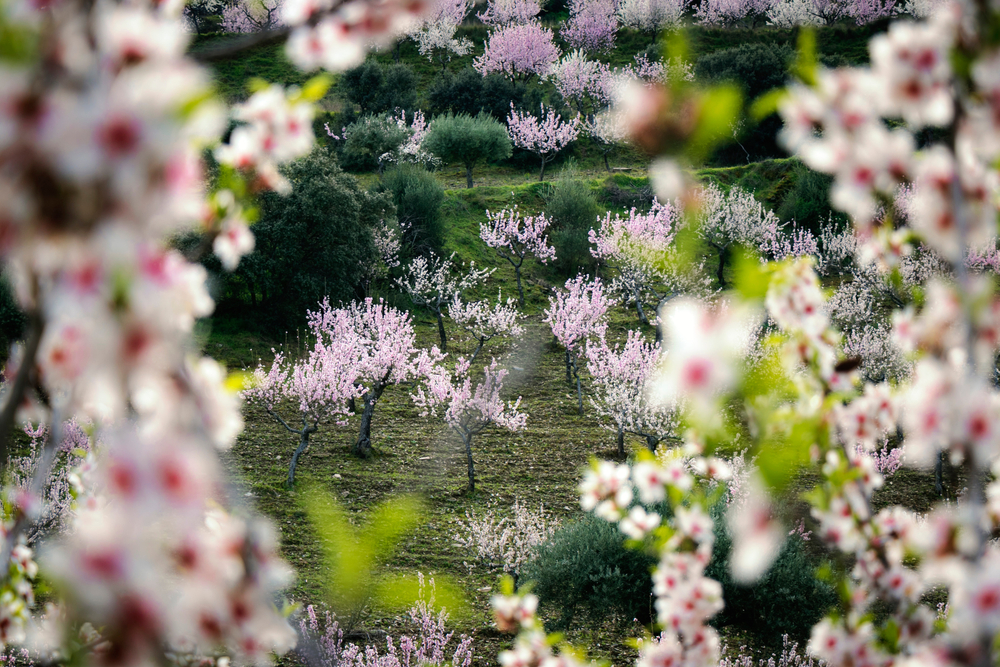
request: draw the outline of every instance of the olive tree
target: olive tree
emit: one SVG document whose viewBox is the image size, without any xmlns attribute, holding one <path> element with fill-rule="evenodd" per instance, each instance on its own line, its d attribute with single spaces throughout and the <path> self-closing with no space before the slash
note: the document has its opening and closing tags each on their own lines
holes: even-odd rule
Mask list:
<svg viewBox="0 0 1000 667">
<path fill-rule="evenodd" d="M 472 169 L 479 160 L 496 161 L 510 157 L 512 150 L 510 138 L 505 127 L 487 114 L 481 112 L 475 117 L 464 114 L 440 116 L 433 121 L 423 142 L 424 149 L 449 163 L 460 162 L 466 167 L 467 188 L 473 188 Z"/>
</svg>

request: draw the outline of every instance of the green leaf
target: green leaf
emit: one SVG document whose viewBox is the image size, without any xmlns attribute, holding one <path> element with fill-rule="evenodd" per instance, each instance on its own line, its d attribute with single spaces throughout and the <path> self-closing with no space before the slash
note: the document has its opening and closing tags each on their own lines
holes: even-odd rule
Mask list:
<svg viewBox="0 0 1000 667">
<path fill-rule="evenodd" d="M 423 522 L 422 516 L 426 507 L 416 496 L 404 496 L 387 500 L 374 509 L 368 520 L 366 528 L 362 531 L 360 538 L 372 551 L 376 558 L 384 558 L 391 554 L 395 549 L 399 540 Z"/>
<path fill-rule="evenodd" d="M 702 93 L 700 101 L 700 113 L 697 126 L 691 136 L 685 151 L 696 161 L 705 158 L 713 148 L 722 141 L 732 138 L 734 125 L 742 109 L 742 94 L 736 86 L 726 84 L 709 88 Z"/>
<path fill-rule="evenodd" d="M 767 92 L 758 97 L 752 104 L 750 108 L 750 115 L 752 119 L 758 122 L 777 112 L 779 105 L 789 94 L 786 88 L 778 88 Z"/>
<path fill-rule="evenodd" d="M 739 249 L 733 262 L 735 276 L 734 283 L 737 291 L 745 300 L 763 300 L 770 284 L 771 272 L 768 265 L 761 263 L 758 255 L 749 249 Z"/>
<path fill-rule="evenodd" d="M 814 29 L 810 26 L 804 26 L 799 29 L 796 59 L 792 67 L 792 73 L 804 83 L 809 86 L 815 86 L 817 82 L 817 70 L 818 66 L 816 34 Z"/>
<path fill-rule="evenodd" d="M 322 73 L 309 79 L 303 87 L 299 97 L 307 101 L 316 102 L 323 98 L 326 94 L 333 81 L 333 77 L 326 73 Z"/>
<path fill-rule="evenodd" d="M 271 84 L 263 78 L 257 77 L 253 77 L 248 80 L 247 85 L 248 88 L 251 93 L 255 93 L 260 92 L 269 88 Z"/>
<path fill-rule="evenodd" d="M 818 422 L 814 419 L 805 419 L 794 423 L 782 441 L 778 442 L 773 440 L 763 446 L 758 456 L 758 465 L 763 479 L 770 489 L 776 492 L 783 491 L 797 470 L 810 459 L 810 449 L 817 439 Z"/>
<path fill-rule="evenodd" d="M 445 609 L 452 618 L 465 619 L 471 617 L 471 611 L 459 585 L 450 577 L 443 575 L 434 575 L 434 587 L 429 595 L 427 584 L 423 584 L 418 576 L 407 574 L 382 576 L 374 588 L 374 598 L 381 608 L 394 611 L 400 611 L 412 608 L 417 601 L 422 599 L 431 602 L 427 597 L 431 595 L 434 609 Z"/>
</svg>

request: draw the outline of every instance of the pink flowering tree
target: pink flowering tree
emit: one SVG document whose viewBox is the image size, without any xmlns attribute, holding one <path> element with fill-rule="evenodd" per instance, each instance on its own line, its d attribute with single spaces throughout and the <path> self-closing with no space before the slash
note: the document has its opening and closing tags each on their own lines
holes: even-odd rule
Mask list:
<svg viewBox="0 0 1000 667">
<path fill-rule="evenodd" d="M 580 130 L 580 118 L 575 118 L 567 122 L 550 107 L 547 113 L 544 103 L 541 107 L 541 118 L 526 112 L 522 113 L 514 108 L 512 102 L 510 114 L 507 119 L 508 128 L 512 140 L 517 147 L 534 153 L 540 157 L 541 161 L 539 180 L 543 182 L 545 165 L 553 159 L 555 155 L 578 137 Z"/>
<path fill-rule="evenodd" d="M 509 262 L 514 268 L 518 291 L 518 303 L 523 308 L 525 303 L 521 275 L 521 268 L 526 257 L 530 254 L 543 264 L 555 258 L 555 248 L 548 244 L 547 230 L 550 222 L 543 213 L 536 216 L 521 216 L 516 204 L 513 209 L 504 209 L 496 213 L 486 210 L 487 221 L 480 224 L 480 237 L 489 247 L 494 248 L 499 256 Z"/>
<path fill-rule="evenodd" d="M 452 262 L 454 255 L 448 258 L 441 258 L 432 253 L 427 257 L 417 257 L 407 266 L 405 275 L 397 279 L 397 284 L 410 298 L 415 305 L 427 308 L 435 315 L 437 321 L 441 352 L 447 352 L 447 338 L 444 326 L 444 316 L 448 304 L 461 297 L 463 293 L 479 284 L 492 274 L 495 269 L 476 269 L 473 262 L 467 267 L 457 267 Z"/>
<path fill-rule="evenodd" d="M 472 447 L 473 438 L 493 424 L 514 432 L 525 428 L 527 416 L 519 411 L 520 398 L 512 402 L 502 400 L 500 396 L 508 371 L 500 367 L 495 359 L 483 369 L 482 379 L 473 387 L 469 363 L 463 358 L 459 358 L 454 373 L 440 366 L 429 377 L 425 387 L 419 387 L 413 397 L 415 404 L 424 409 L 422 416 L 435 415 L 440 411 L 445 422 L 461 439 L 467 458 L 468 488 L 469 493 L 475 492 L 475 474 Z"/>
<path fill-rule="evenodd" d="M 552 31 L 535 22 L 524 24 L 513 23 L 493 30 L 484 46 L 484 53 L 474 59 L 473 66 L 483 76 L 494 73 L 498 73 L 513 81 L 527 81 L 536 76 L 543 77 L 559 59 L 559 50 L 553 41 L 554 37 Z"/>
<path fill-rule="evenodd" d="M 616 432 L 618 453 L 624 455 L 624 433 L 630 433 L 644 438 L 650 451 L 655 451 L 660 442 L 665 440 L 680 441 L 676 434 L 680 422 L 674 405 L 650 400 L 648 385 L 653 378 L 660 359 L 660 345 L 645 341 L 638 331 L 629 331 L 624 344 L 611 346 L 603 336 L 588 341 L 586 346 L 587 368 L 593 380 L 593 392 L 591 402 L 605 427 Z"/>
<path fill-rule="evenodd" d="M 545 79 L 552 81 L 565 102 L 581 114 L 593 113 L 612 102 L 608 80 L 613 74 L 607 65 L 601 62 L 588 59 L 582 50 L 578 49 L 564 55 L 562 59 L 551 68 Z"/>
<path fill-rule="evenodd" d="M 578 396 L 578 413 L 583 414 L 582 390 L 577 362 L 581 346 L 589 339 L 603 337 L 607 327 L 606 316 L 611 301 L 605 296 L 603 285 L 598 277 L 589 281 L 581 274 L 565 283 L 566 292 L 559 291 L 549 298 L 549 308 L 544 311 L 545 317 L 542 322 L 548 323 L 557 341 L 565 348 L 566 378 L 567 383 L 572 383 L 575 377 Z"/>
<path fill-rule="evenodd" d="M 372 455 L 371 428 L 375 407 L 388 387 L 409 382 L 422 380 L 435 371 L 435 367 L 445 356 L 435 347 L 430 350 L 418 350 L 410 315 L 369 298 L 361 304 L 355 303 L 345 308 L 331 308 L 327 300 L 322 303 L 319 310 L 308 314 L 308 320 L 312 335 L 326 344 L 351 350 L 353 356 L 343 357 L 344 369 L 364 406 L 361 418 L 358 437 L 352 451 L 359 457 L 366 458 Z"/>
<path fill-rule="evenodd" d="M 626 125 L 620 115 L 613 113 L 601 113 L 584 120 L 582 124 L 582 132 L 591 137 L 597 144 L 602 156 L 607 172 L 611 171 L 608 159 L 609 154 L 619 146 L 627 142 L 629 137 Z"/>
<path fill-rule="evenodd" d="M 354 66 L 371 45 L 385 44 L 419 9 L 400 1 L 340 3 L 282 2 L 279 30 L 221 39 L 194 50 L 181 3 L 93 3 L 70 0 L 55 7 L 32 4 L 4 5 L 0 56 L 0 259 L 11 275 L 18 304 L 28 320 L 25 337 L 9 357 L 0 399 L 0 465 L 9 465 L 13 425 L 27 421 L 48 425 L 25 492 L 3 493 L 8 513 L 2 518 L 0 638 L 7 649 L 27 645 L 29 629 L 43 661 L 122 665 L 217 662 L 264 665 L 293 647 L 297 636 L 280 610 L 280 594 L 292 579 L 267 521 L 230 496 L 221 453 L 230 448 L 243 428 L 237 378 L 200 352 L 192 336 L 196 320 L 210 316 L 215 307 L 199 260 L 212 251 L 229 271 L 254 247 L 247 218 L 262 191 L 288 192 L 292 186 L 278 171 L 281 165 L 311 153 L 315 103 L 327 90 L 325 79 L 305 79 L 302 88 L 265 84 L 233 108 L 216 95 L 207 62 L 241 57 L 264 37 L 273 43 L 288 37 L 289 59 L 305 69 Z M 62 529 L 44 538 L 39 562 L 27 540 L 50 481 L 58 483 L 63 469 L 77 500 Z M 78 437 L 69 424 L 87 425 L 93 455 L 69 460 L 56 454 Z M 189 232 L 203 235 L 189 257 L 173 250 L 172 240 Z M 50 611 L 35 610 L 34 585 L 44 579 Z M 213 154 L 222 177 L 206 183 L 206 156 Z"/>
<path fill-rule="evenodd" d="M 678 209 L 670 204 L 662 204 L 655 200 L 652 207 L 646 215 L 632 209 L 627 217 L 607 213 L 598 229 L 590 230 L 591 254 L 613 272 L 614 277 L 609 287 L 611 291 L 620 293 L 625 303 L 634 303 L 640 321 L 647 326 L 652 323 L 646 312 L 651 305 L 654 313 L 671 298 L 683 293 L 708 294 L 712 291 L 703 266 L 681 266 L 677 261 L 673 238 L 682 222 Z"/>
<path fill-rule="evenodd" d="M 474 338 L 478 344 L 468 363 L 473 364 L 487 342 L 495 338 L 520 337 L 524 331 L 519 322 L 523 317 L 516 309 L 513 297 L 504 301 L 499 293 L 497 300 L 492 306 L 485 300 L 464 303 L 457 295 L 448 306 L 449 318 Z"/>
<path fill-rule="evenodd" d="M 345 424 L 350 413 L 349 402 L 360 395 L 352 367 L 359 354 L 357 346 L 347 340 L 331 341 L 318 340 L 305 358 L 296 362 L 288 361 L 282 353 L 276 353 L 270 368 L 266 370 L 260 363 L 254 371 L 242 397 L 248 404 L 261 406 L 288 431 L 298 436 L 299 442 L 291 457 L 286 483 L 289 488 L 294 485 L 295 473 L 299 459 L 309 446 L 310 436 L 318 431 L 322 425 L 332 423 Z"/>
<path fill-rule="evenodd" d="M 572 48 L 579 49 L 589 52 L 607 52 L 613 50 L 616 35 L 619 25 L 616 3 L 614 0 L 571 0 L 569 4 L 570 16 L 559 33 Z"/>
</svg>

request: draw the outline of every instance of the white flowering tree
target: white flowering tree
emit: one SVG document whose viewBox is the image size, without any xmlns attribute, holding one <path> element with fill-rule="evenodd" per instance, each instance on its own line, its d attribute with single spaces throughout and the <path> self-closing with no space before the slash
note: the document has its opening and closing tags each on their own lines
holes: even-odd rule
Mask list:
<svg viewBox="0 0 1000 667">
<path fill-rule="evenodd" d="M 527 416 L 519 411 L 520 397 L 513 402 L 502 400 L 500 396 L 508 371 L 500 367 L 494 358 L 483 370 L 482 379 L 473 386 L 470 363 L 460 356 L 453 372 L 440 365 L 429 377 L 425 387 L 421 386 L 413 396 L 414 402 L 424 409 L 422 416 L 441 414 L 445 422 L 460 438 L 467 457 L 468 491 L 475 492 L 475 472 L 472 445 L 474 437 L 493 424 L 514 432 L 523 429 L 526 424 Z"/>
<path fill-rule="evenodd" d="M 470 11 L 472 4 L 470 0 L 438 0 L 429 14 L 408 34 L 417 44 L 420 55 L 426 57 L 432 62 L 437 55 L 443 71 L 453 56 L 461 57 L 468 54 L 472 49 L 472 42 L 466 38 L 456 38 L 455 33 Z"/>
<path fill-rule="evenodd" d="M 491 306 L 487 300 L 463 302 L 457 295 L 448 306 L 449 318 L 474 338 L 478 344 L 469 361 L 472 365 L 487 342 L 499 337 L 520 337 L 524 330 L 520 323 L 524 316 L 519 313 L 512 298 L 502 300 L 502 294 L 498 294 L 497 301 Z"/>
<path fill-rule="evenodd" d="M 414 305 L 425 307 L 435 315 L 437 321 L 441 352 L 447 352 L 447 338 L 444 326 L 444 314 L 448 305 L 466 291 L 479 284 L 493 273 L 494 269 L 476 269 L 473 262 L 467 267 L 457 267 L 451 263 L 454 255 L 448 258 L 441 258 L 430 252 L 429 257 L 417 257 L 407 266 L 405 275 L 397 279 L 397 284 L 411 299 Z"/>
<path fill-rule="evenodd" d="M 555 259 L 555 248 L 548 244 L 547 230 L 550 222 L 543 213 L 533 216 L 521 216 L 517 206 L 510 209 L 504 209 L 496 213 L 486 210 L 487 221 L 480 224 L 480 236 L 487 246 L 494 248 L 499 256 L 510 263 L 514 269 L 518 291 L 518 303 L 523 308 L 525 303 L 522 282 L 521 271 L 525 258 L 530 254 L 543 264 Z"/>
</svg>

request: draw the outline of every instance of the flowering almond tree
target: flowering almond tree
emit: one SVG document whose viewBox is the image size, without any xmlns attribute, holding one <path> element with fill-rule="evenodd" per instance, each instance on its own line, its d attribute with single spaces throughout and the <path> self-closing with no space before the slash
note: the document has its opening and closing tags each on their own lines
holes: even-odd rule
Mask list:
<svg viewBox="0 0 1000 667">
<path fill-rule="evenodd" d="M 615 38 L 619 25 L 615 0 L 570 0 L 570 16 L 561 30 L 561 35 L 572 48 L 584 50 L 588 52 L 605 52 L 613 50 Z"/>
<path fill-rule="evenodd" d="M 679 441 L 676 435 L 679 422 L 675 406 L 650 400 L 648 383 L 653 379 L 660 357 L 660 345 L 646 342 L 638 331 L 629 331 L 624 345 L 611 347 L 603 336 L 588 340 L 586 348 L 587 367 L 593 379 L 594 389 L 591 401 L 602 420 L 610 421 L 613 426 L 604 425 L 617 433 L 618 454 L 625 455 L 624 434 L 629 433 L 645 438 L 649 451 L 655 451 L 658 445 L 665 440 Z"/>
<path fill-rule="evenodd" d="M 578 137 L 580 129 L 580 118 L 565 121 L 550 107 L 547 114 L 543 103 L 541 107 L 541 119 L 527 112 L 523 113 L 515 109 L 512 102 L 507 122 L 511 138 L 516 146 L 534 153 L 540 157 L 541 161 L 539 180 L 543 182 L 545 165 L 554 158 L 557 153 Z"/>
<path fill-rule="evenodd" d="M 345 308 L 331 308 L 327 300 L 321 303 L 320 310 L 307 314 L 312 335 L 332 345 L 353 350 L 353 355 L 341 357 L 345 369 L 364 404 L 358 438 L 353 448 L 355 455 L 365 458 L 371 456 L 371 425 L 376 404 L 389 386 L 426 378 L 444 357 L 435 346 L 429 351 L 416 348 L 415 334 L 409 314 L 368 298 L 361 304 L 354 303 Z"/>
<path fill-rule="evenodd" d="M 304 359 L 294 362 L 287 361 L 282 353 L 275 353 L 272 365 L 266 372 L 261 364 L 253 371 L 248 388 L 243 391 L 243 399 L 249 403 L 261 406 L 287 430 L 299 436 L 299 443 L 291 458 L 286 484 L 291 488 L 294 484 L 296 467 L 300 457 L 308 449 L 310 436 L 326 423 L 344 424 L 351 413 L 348 403 L 361 394 L 355 383 L 353 365 L 359 354 L 359 349 L 353 342 L 342 340 L 329 341 L 318 340 Z M 282 414 L 287 407 L 295 410 L 296 418 L 285 418 Z M 295 428 L 289 424 L 301 420 L 301 427 Z"/>
<path fill-rule="evenodd" d="M 580 346 L 591 337 L 603 338 L 607 326 L 605 318 L 611 301 L 605 297 L 603 286 L 599 278 L 589 281 L 582 274 L 565 282 L 566 292 L 556 292 L 549 300 L 549 308 L 544 311 L 545 317 L 544 322 L 549 324 L 556 339 L 565 349 L 566 371 L 567 384 L 575 379 L 577 388 L 579 413 L 583 415 L 582 389 L 578 371 L 577 360 Z"/>
<path fill-rule="evenodd" d="M 487 10 L 476 15 L 485 25 L 500 27 L 516 24 L 523 25 L 534 22 L 541 9 L 539 0 L 487 0 Z"/>
<path fill-rule="evenodd" d="M 480 283 L 493 273 L 494 269 L 475 269 L 472 262 L 461 276 L 452 275 L 456 269 L 451 260 L 454 255 L 447 259 L 439 258 L 432 251 L 428 257 L 417 257 L 407 266 L 406 275 L 397 279 L 397 283 L 409 296 L 415 305 L 428 308 L 436 316 L 442 353 L 447 351 L 447 341 L 443 318 L 445 307 L 454 300 L 461 297 L 462 293 Z"/>
<path fill-rule="evenodd" d="M 473 67 L 484 76 L 493 73 L 498 73 L 513 81 L 527 81 L 536 76 L 541 77 L 548 73 L 553 64 L 558 61 L 560 54 L 551 30 L 543 27 L 535 21 L 524 24 L 513 23 L 497 28 L 490 32 L 488 40 L 484 45 L 484 53 L 473 60 Z"/>
<path fill-rule="evenodd" d="M 1000 44 L 992 30 L 1000 16 L 988 3 L 952 5 L 924 24 L 896 23 L 870 41 L 871 68 L 828 70 L 818 67 L 805 39 L 798 77 L 777 107 L 786 123 L 782 141 L 810 167 L 834 176 L 831 204 L 851 217 L 862 257 L 898 284 L 906 255 L 934 251 L 945 268 L 928 276 L 917 299 L 905 294 L 893 318 L 893 340 L 915 360 L 912 375 L 895 386 L 860 382 L 856 359 L 846 358 L 811 257 L 788 258 L 746 273 L 737 294 L 714 306 L 683 300 L 663 311 L 667 352 L 657 386 L 658 399 L 682 405 L 686 425 L 683 470 L 645 456 L 632 465 L 596 463 L 580 485 L 582 507 L 612 522 L 660 554 L 653 578 L 660 640 L 640 643 L 639 664 L 719 665 L 719 638 L 705 622 L 722 607 L 721 586 L 704 576 L 712 542 L 705 481 L 727 473 L 705 453 L 733 441 L 732 420 L 751 424 L 758 468 L 744 505 L 728 520 L 734 543 L 730 567 L 736 581 L 751 582 L 769 569 L 787 532 L 779 522 L 772 493 L 784 491 L 797 467 L 815 468 L 818 482 L 807 496 L 818 539 L 846 563 L 834 579 L 841 601 L 812 631 L 807 652 L 830 667 L 908 665 L 984 666 L 996 662 L 1000 612 L 1000 551 L 989 537 L 1000 528 L 1000 484 L 990 472 L 1000 461 L 998 390 L 992 381 L 998 349 L 995 285 L 967 268 L 968 249 L 992 242 L 997 228 L 997 161 L 1000 156 Z M 969 489 L 956 504 L 938 504 L 921 517 L 902 507 L 875 508 L 872 496 L 884 481 L 869 453 L 900 432 L 903 464 L 927 468 L 942 453 L 966 474 Z M 499 627 L 521 632 L 505 663 L 533 664 L 556 658 L 535 617 L 536 599 L 508 590 L 493 603 Z M 764 311 L 776 330 L 762 359 L 746 355 L 738 342 Z M 905 222 L 887 213 L 900 185 L 913 184 L 915 204 Z M 668 519 L 631 506 L 635 496 L 644 503 L 667 501 L 672 510 Z M 924 600 L 934 588 L 947 590 L 948 609 L 937 615 Z M 936 139 L 918 151 L 914 134 L 930 126 Z"/>
<path fill-rule="evenodd" d="M 555 258 L 555 250 L 548 242 L 546 231 L 550 225 L 543 212 L 536 216 L 526 216 L 522 218 L 516 205 L 513 209 L 506 209 L 494 214 L 487 210 L 487 222 L 481 223 L 480 236 L 487 246 L 495 249 L 500 257 L 508 261 L 514 267 L 519 297 L 519 306 L 524 307 L 524 295 L 521 277 L 521 270 L 525 257 L 530 253 L 543 264 Z"/>
<path fill-rule="evenodd" d="M 685 292 L 700 294 L 710 293 L 710 279 L 704 275 L 703 266 L 680 267 L 676 259 L 673 241 L 680 223 L 679 211 L 671 204 L 662 204 L 655 200 L 648 214 L 640 214 L 634 207 L 626 218 L 608 213 L 597 230 L 590 230 L 591 254 L 614 271 L 615 276 L 610 286 L 611 290 L 621 293 L 626 303 L 634 302 L 640 321 L 644 324 L 650 324 L 645 305 L 650 299 L 655 313 L 666 300 Z"/>
<path fill-rule="evenodd" d="M 459 357 L 454 374 L 440 365 L 428 378 L 425 389 L 420 386 L 412 398 L 416 404 L 424 409 L 421 416 L 436 415 L 438 410 L 442 411 L 445 423 L 461 438 L 467 457 L 468 489 L 470 493 L 475 492 L 475 475 L 472 448 L 472 439 L 493 423 L 513 432 L 525 428 L 527 416 L 519 411 L 520 398 L 513 402 L 504 402 L 500 397 L 504 379 L 509 371 L 500 367 L 495 359 L 483 369 L 483 379 L 473 388 L 469 362 Z"/>
<path fill-rule="evenodd" d="M 460 57 L 468 54 L 472 48 L 472 44 L 467 38 L 457 39 L 454 34 L 471 9 L 471 0 L 438 0 L 433 9 L 422 22 L 418 24 L 409 34 L 417 44 L 419 53 L 430 61 L 437 55 L 443 71 L 453 54 Z"/>
<path fill-rule="evenodd" d="M 502 299 L 502 295 L 498 294 L 497 302 L 491 308 L 487 301 L 464 302 L 457 296 L 448 307 L 450 316 L 453 321 L 471 335 L 477 342 L 477 346 L 469 362 L 471 366 L 486 343 L 497 337 L 520 337 L 523 333 L 523 327 L 518 323 L 524 316 L 518 313 L 514 305 L 514 298 L 509 298 L 505 303 Z"/>
</svg>

